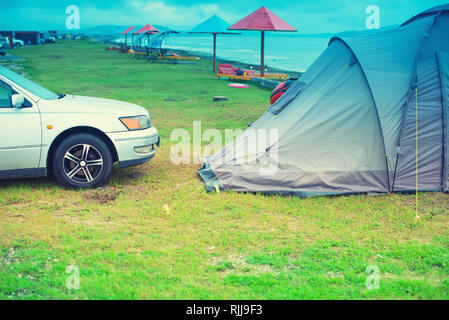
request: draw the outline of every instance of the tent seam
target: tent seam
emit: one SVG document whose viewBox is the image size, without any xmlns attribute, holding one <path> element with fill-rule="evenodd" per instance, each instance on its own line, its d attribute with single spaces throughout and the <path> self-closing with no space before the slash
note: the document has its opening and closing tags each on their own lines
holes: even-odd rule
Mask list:
<svg viewBox="0 0 449 320">
<path fill-rule="evenodd" d="M 441 61 L 440 52 L 436 52 L 438 71 L 440 82 L 441 99 L 442 107 L 442 118 L 443 132 L 442 136 L 443 144 L 442 142 L 443 148 L 442 161 L 442 171 L 441 175 L 442 183 L 442 187 L 443 191 L 447 190 L 448 186 L 447 185 L 447 161 L 448 157 L 447 134 L 447 116 L 446 107 L 447 103 L 445 95 L 446 95 L 446 91 L 443 87 L 443 76 L 441 70 L 442 66 Z"/>
<path fill-rule="evenodd" d="M 397 144 L 400 146 L 401 139 L 405 125 L 407 113 L 408 113 L 410 99 L 412 95 L 412 91 L 417 85 L 417 81 L 418 65 L 423 52 L 424 45 L 426 41 L 430 36 L 437 21 L 443 11 L 441 11 L 437 14 L 436 14 L 433 22 L 429 28 L 427 33 L 424 33 L 421 42 L 420 47 L 415 60 L 413 72 L 410 79 L 409 86 L 407 93 L 407 99 L 405 102 L 404 111 L 402 115 L 402 122 L 399 133 Z M 396 176 L 398 167 L 399 157 L 400 153 L 397 153 L 396 158 L 395 166 L 395 170 L 393 174 L 393 179 L 392 190 L 393 192 L 396 180 Z M 417 157 L 420 155 L 416 155 Z"/>
<path fill-rule="evenodd" d="M 363 76 L 367 84 L 376 112 L 378 123 L 382 139 L 382 143 L 384 148 L 384 152 L 386 168 L 387 182 L 387 192 L 390 192 L 390 183 L 389 170 L 388 159 L 387 155 L 384 135 L 382 123 L 380 119 L 379 111 L 377 105 L 376 101 L 373 94 L 370 82 L 369 82 L 364 69 L 358 58 L 355 53 L 350 46 L 346 41 L 339 37 L 334 37 L 330 40 L 329 45 L 334 41 L 340 41 L 346 46 L 353 56 L 357 62 L 357 63 L 360 67 Z"/>
</svg>

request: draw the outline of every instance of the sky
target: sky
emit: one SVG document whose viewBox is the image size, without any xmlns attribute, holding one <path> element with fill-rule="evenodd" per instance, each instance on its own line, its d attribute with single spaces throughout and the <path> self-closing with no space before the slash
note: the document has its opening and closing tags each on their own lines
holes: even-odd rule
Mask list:
<svg viewBox="0 0 449 320">
<path fill-rule="evenodd" d="M 365 30 L 365 21 L 369 15 L 364 11 L 370 5 L 377 5 L 380 10 L 380 27 L 400 24 L 412 16 L 434 6 L 442 4 L 449 0 L 320 0 L 291 0 L 287 1 L 275 0 L 260 1 L 256 0 L 189 0 L 76 0 L 1 0 L 0 19 L 0 30 L 65 30 L 67 16 L 66 11 L 67 6 L 74 5 L 78 6 L 80 11 L 80 26 L 82 30 L 100 25 L 143 25 L 148 23 L 162 25 L 178 30 L 189 30 L 212 15 L 217 14 L 230 23 L 234 23 L 264 5 L 272 11 L 297 29 L 301 33 L 309 34 L 318 33 L 332 33 L 350 30 Z"/>
</svg>

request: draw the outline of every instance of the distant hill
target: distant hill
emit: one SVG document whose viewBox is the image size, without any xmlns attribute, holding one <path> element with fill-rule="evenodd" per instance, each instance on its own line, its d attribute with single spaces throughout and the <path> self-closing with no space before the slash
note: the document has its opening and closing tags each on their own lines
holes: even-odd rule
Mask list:
<svg viewBox="0 0 449 320">
<path fill-rule="evenodd" d="M 91 28 L 78 30 L 76 33 L 90 35 L 100 35 L 102 36 L 119 34 L 125 30 L 130 26 L 128 25 L 102 25 Z M 167 27 L 155 24 L 153 26 L 162 32 L 167 31 L 172 29 Z M 142 27 L 144 26 L 142 25 L 134 25 L 135 27 L 135 31 L 136 31 Z"/>
</svg>

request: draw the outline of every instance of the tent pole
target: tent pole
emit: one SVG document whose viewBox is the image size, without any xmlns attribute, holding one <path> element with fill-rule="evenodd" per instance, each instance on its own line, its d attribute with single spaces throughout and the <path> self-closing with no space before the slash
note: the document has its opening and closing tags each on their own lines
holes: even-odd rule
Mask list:
<svg viewBox="0 0 449 320">
<path fill-rule="evenodd" d="M 265 32 L 263 31 L 261 31 L 261 76 L 264 77 L 265 75 L 265 73 L 264 68 L 265 70 L 264 63 L 264 58 L 265 44 L 264 35 L 265 37 Z"/>
<path fill-rule="evenodd" d="M 217 34 L 215 33 L 213 33 L 213 73 L 217 72 L 216 71 L 216 42 Z"/>
</svg>

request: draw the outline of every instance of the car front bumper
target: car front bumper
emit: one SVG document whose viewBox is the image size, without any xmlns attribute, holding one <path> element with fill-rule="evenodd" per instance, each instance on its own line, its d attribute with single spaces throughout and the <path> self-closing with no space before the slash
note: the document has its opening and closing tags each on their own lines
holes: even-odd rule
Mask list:
<svg viewBox="0 0 449 320">
<path fill-rule="evenodd" d="M 144 130 L 117 132 L 108 133 L 107 135 L 113 143 L 117 151 L 119 164 L 120 168 L 135 166 L 148 162 L 156 155 L 156 147 L 160 147 L 160 137 L 155 127 L 152 127 Z"/>
</svg>

